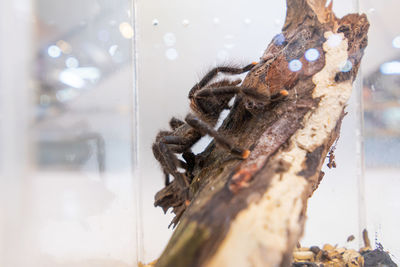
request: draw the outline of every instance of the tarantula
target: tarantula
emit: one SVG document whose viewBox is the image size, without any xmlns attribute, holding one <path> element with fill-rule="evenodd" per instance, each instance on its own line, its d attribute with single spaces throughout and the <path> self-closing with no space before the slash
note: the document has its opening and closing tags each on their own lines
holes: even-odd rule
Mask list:
<svg viewBox="0 0 400 267">
<path fill-rule="evenodd" d="M 212 137 L 218 145 L 230 151 L 232 154 L 244 159 L 248 157 L 250 153 L 249 149 L 242 148 L 235 145 L 228 136 L 224 136 L 214 129 L 222 111 L 229 108 L 229 102 L 236 95 L 235 103 L 243 103 L 250 112 L 262 108 L 273 100 L 279 99 L 283 96 L 287 96 L 288 92 L 284 89 L 276 93 L 264 87 L 265 81 L 260 84 L 246 84 L 239 79 L 234 81 L 223 79 L 220 81 L 215 81 L 219 73 L 234 75 L 242 74 L 256 68 L 261 71 L 264 67 L 265 60 L 259 63 L 254 62 L 242 68 L 238 68 L 222 66 L 214 68 L 210 71 L 196 84 L 191 89 L 188 96 L 190 101 L 190 106 L 193 112 L 188 114 L 183 121 L 176 118 L 172 118 L 169 123 L 172 130 L 159 132 L 152 147 L 154 156 L 160 163 L 165 176 L 165 187 L 170 184 L 169 174 L 174 177 L 178 185 L 187 195 L 186 199 L 189 199 L 189 186 L 191 182 L 191 172 L 194 166 L 196 157 L 191 150 L 192 146 L 203 136 L 207 134 Z M 184 160 L 178 159 L 177 154 L 181 153 Z M 187 173 L 180 172 L 178 168 L 183 168 Z"/>
</svg>

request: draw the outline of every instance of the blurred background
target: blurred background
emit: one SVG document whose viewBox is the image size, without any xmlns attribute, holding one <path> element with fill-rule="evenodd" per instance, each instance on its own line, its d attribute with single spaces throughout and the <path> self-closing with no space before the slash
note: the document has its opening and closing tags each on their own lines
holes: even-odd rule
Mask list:
<svg viewBox="0 0 400 267">
<path fill-rule="evenodd" d="M 1 204 L 0 226 L 1 231 L 0 266 L 135 266 L 137 254 L 136 219 L 136 189 L 133 171 L 134 153 L 134 87 L 135 73 L 133 65 L 133 15 L 132 0 L 100 1 L 95 0 L 79 1 L 20 0 L 16 1 L 0 1 L 1 25 L 1 60 L 0 99 L 1 119 L 0 142 Z"/>
<path fill-rule="evenodd" d="M 184 1 L 178 0 L 94 0 L 78 1 L 22 0 L 10 1 L 0 0 L 0 183 L 0 266 L 135 266 L 138 260 L 148 262 L 159 256 L 172 231 L 166 228 L 173 216 L 153 207 L 154 194 L 163 187 L 163 175 L 150 149 L 158 130 L 167 129 L 171 116 L 183 118 L 188 111 L 187 91 L 213 66 L 226 63 L 243 65 L 258 59 L 274 35 L 279 33 L 285 18 L 285 1 L 199 0 Z M 348 107 L 336 153 L 337 168 L 326 172 L 323 182 L 309 203 L 307 228 L 302 245 L 338 244 L 358 248 L 361 241 L 360 233 L 366 226 L 372 240 L 380 243 L 394 255 L 394 259 L 399 263 L 400 251 L 397 244 L 400 238 L 396 230 L 399 223 L 400 158 L 397 154 L 400 148 L 400 33 L 397 14 L 400 5 L 398 1 L 356 0 L 352 1 L 338 0 L 333 3 L 337 16 L 360 11 L 366 13 L 370 21 L 369 43 L 358 80 Z M 195 149 L 199 151 L 210 139 L 204 139 Z M 346 244 L 347 237 L 353 234 L 358 238 Z"/>
</svg>

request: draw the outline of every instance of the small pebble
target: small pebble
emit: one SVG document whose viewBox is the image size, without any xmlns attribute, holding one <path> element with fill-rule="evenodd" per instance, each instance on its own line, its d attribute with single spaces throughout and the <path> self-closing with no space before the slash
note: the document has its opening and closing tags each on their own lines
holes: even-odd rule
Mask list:
<svg viewBox="0 0 400 267">
<path fill-rule="evenodd" d="M 293 254 L 294 259 L 297 261 L 303 261 L 307 260 L 309 261 L 313 261 L 314 257 L 314 253 L 310 251 L 295 251 Z"/>
<path fill-rule="evenodd" d="M 323 247 L 323 250 L 327 251 L 336 249 L 331 245 L 329 244 L 325 244 Z"/>
<path fill-rule="evenodd" d="M 351 242 L 351 241 L 355 240 L 355 239 L 354 235 L 350 235 L 347 239 L 347 242 Z"/>
<path fill-rule="evenodd" d="M 320 248 L 317 246 L 314 246 L 310 247 L 310 249 L 313 253 L 317 255 L 320 251 Z"/>
</svg>

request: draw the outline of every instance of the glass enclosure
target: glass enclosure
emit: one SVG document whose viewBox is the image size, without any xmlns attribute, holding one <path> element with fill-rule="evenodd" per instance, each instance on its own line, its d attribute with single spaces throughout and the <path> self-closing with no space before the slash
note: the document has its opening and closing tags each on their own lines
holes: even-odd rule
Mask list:
<svg viewBox="0 0 400 267">
<path fill-rule="evenodd" d="M 1 195 L 1 266 L 136 266 L 136 187 L 133 173 L 134 151 L 135 93 L 134 89 L 133 38 L 133 9 L 131 0 L 76 1 L 21 0 L 17 1 L 1 1 L 0 13 L 2 18 L 0 36 L 1 44 L 1 117 L 0 140 L 2 149 L 0 153 Z"/>
<path fill-rule="evenodd" d="M 364 129 L 365 159 L 365 187 L 366 221 L 371 237 L 377 243 L 381 243 L 383 247 L 391 252 L 396 263 L 400 264 L 400 249 L 398 242 L 400 235 L 397 230 L 397 226 L 400 225 L 400 217 L 397 213 L 400 209 L 400 200 L 398 192 L 400 191 L 400 157 L 398 153 L 400 146 L 400 52 L 400 30 L 396 25 L 400 21 L 396 11 L 400 6 L 398 1 L 370 1 L 360 1 L 361 11 L 367 14 L 371 24 L 369 36 L 369 43 L 362 69 L 363 85 Z"/>
<path fill-rule="evenodd" d="M 285 18 L 285 1 L 229 1 L 93 0 L 81 1 L 19 0 L 15 1 L 0 1 L 0 126 L 0 208 L 0 266 L 137 266 L 138 262 L 151 262 L 160 255 L 173 231 L 167 228 L 174 215 L 154 207 L 154 194 L 164 186 L 164 176 L 151 148 L 158 131 L 168 129 L 168 121 L 174 116 L 181 119 L 189 112 L 188 91 L 211 67 L 227 63 L 241 66 L 258 60 L 273 37 L 280 32 Z M 359 11 L 366 13 L 370 22 L 369 42 L 347 111 L 335 152 L 337 169 L 324 168 L 325 177 L 309 202 L 305 233 L 301 244 L 306 246 L 332 244 L 358 249 L 362 242 L 361 231 L 367 228 L 374 246 L 380 244 L 393 255 L 396 263 L 400 263 L 399 236 L 396 228 L 399 223 L 400 158 L 397 153 L 400 148 L 400 32 L 396 14 L 400 7 L 399 1 L 356 0 L 352 1 L 336 0 L 333 8 L 337 16 Z M 206 137 L 194 146 L 194 152 L 200 152 L 212 140 Z M 354 235 L 357 239 L 348 243 L 349 235 Z"/>
<path fill-rule="evenodd" d="M 154 194 L 163 187 L 163 175 L 150 149 L 158 131 L 168 129 L 168 122 L 172 115 L 182 119 L 189 110 L 187 95 L 190 88 L 209 70 L 216 65 L 229 63 L 244 65 L 258 59 L 272 38 L 280 32 L 285 18 L 285 1 L 254 1 L 250 3 L 243 1 L 162 1 L 152 0 L 137 2 L 138 55 L 139 129 L 139 168 L 141 175 L 142 208 L 141 225 L 142 238 L 140 258 L 143 262 L 149 262 L 157 258 L 164 247 L 171 232 L 167 227 L 172 218 L 172 214 L 163 215 L 162 210 L 153 208 Z M 399 6 L 398 2 L 358 1 L 336 1 L 332 4 L 336 15 L 340 17 L 348 13 L 365 12 L 370 20 L 369 44 L 364 57 L 362 67 L 354 88 L 335 153 L 337 169 L 324 168 L 325 176 L 322 183 L 309 202 L 307 223 L 302 245 L 309 246 L 330 243 L 357 249 L 362 246 L 362 230 L 368 229 L 371 240 L 381 244 L 395 256 L 400 254 L 396 242 L 399 238 L 394 227 L 400 223 L 396 211 L 400 201 L 396 194 L 400 185 L 399 155 L 395 154 L 400 143 L 396 117 L 396 104 L 399 100 L 395 88 L 388 84 L 378 89 L 377 83 L 383 84 L 382 78 L 387 77 L 393 84 L 397 76 L 382 74 L 382 64 L 397 60 L 399 35 L 395 13 Z M 383 130 L 383 119 L 376 114 L 372 115 L 372 108 L 385 114 L 392 131 Z M 198 153 L 211 140 L 206 138 L 194 147 Z M 346 242 L 349 235 L 354 235 L 357 240 Z M 369 84 L 375 84 L 375 91 L 371 92 Z M 379 106 L 373 101 L 388 102 Z M 384 104 L 391 109 L 383 110 Z"/>
</svg>

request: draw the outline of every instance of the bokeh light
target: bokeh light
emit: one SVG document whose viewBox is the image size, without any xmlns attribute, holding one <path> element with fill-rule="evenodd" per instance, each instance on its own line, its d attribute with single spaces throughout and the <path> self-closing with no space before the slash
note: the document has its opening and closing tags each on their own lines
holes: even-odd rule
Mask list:
<svg viewBox="0 0 400 267">
<path fill-rule="evenodd" d="M 306 60 L 311 62 L 315 61 L 319 58 L 320 54 L 318 50 L 314 48 L 312 48 L 308 49 L 305 53 L 305 56 Z"/>
<path fill-rule="evenodd" d="M 343 63 L 340 67 L 340 71 L 343 72 L 348 72 L 352 69 L 353 65 L 351 61 L 349 60 L 347 60 L 347 61 Z"/>
<path fill-rule="evenodd" d="M 75 68 L 79 67 L 79 61 L 74 57 L 70 57 L 66 59 L 65 63 L 68 68 Z"/>
<path fill-rule="evenodd" d="M 127 39 L 131 39 L 133 37 L 134 33 L 132 26 L 128 23 L 126 22 L 124 22 L 119 25 L 119 29 L 122 36 Z"/>
<path fill-rule="evenodd" d="M 285 42 L 285 38 L 283 34 L 282 33 L 277 35 L 274 38 L 274 44 L 279 46 L 283 44 Z"/>
<path fill-rule="evenodd" d="M 176 39 L 175 34 L 174 34 L 170 32 L 166 33 L 165 33 L 164 37 L 163 37 L 165 45 L 167 46 L 171 46 L 175 45 L 176 41 Z"/>
<path fill-rule="evenodd" d="M 178 58 L 178 54 L 177 50 L 173 48 L 168 48 L 170 49 L 167 49 L 165 54 L 167 58 L 168 59 L 172 61 L 172 60 L 176 60 Z"/>
<path fill-rule="evenodd" d="M 184 19 L 182 22 L 182 25 L 186 27 L 189 26 L 190 22 L 188 19 Z"/>
<path fill-rule="evenodd" d="M 380 68 L 381 73 L 387 75 L 393 75 L 400 74 L 400 61 L 390 61 L 392 62 L 387 62 L 382 64 Z"/>
<path fill-rule="evenodd" d="M 53 58 L 57 58 L 61 56 L 61 52 L 62 52 L 60 48 L 56 45 L 52 45 L 50 46 L 49 46 L 47 51 L 49 56 Z"/>
<path fill-rule="evenodd" d="M 392 44 L 395 49 L 396 48 L 400 48 L 400 36 L 397 36 L 393 39 Z"/>
<path fill-rule="evenodd" d="M 72 46 L 67 42 L 63 40 L 58 40 L 60 41 L 57 41 L 56 45 L 61 49 L 62 53 L 66 54 L 70 54 L 72 51 Z"/>
<path fill-rule="evenodd" d="M 114 45 L 110 46 L 110 47 L 108 51 L 111 56 L 114 56 L 118 48 L 118 45 Z"/>
<path fill-rule="evenodd" d="M 289 62 L 289 69 L 294 72 L 297 72 L 301 70 L 302 68 L 302 64 L 300 60 L 296 59 L 295 59 Z"/>
</svg>

